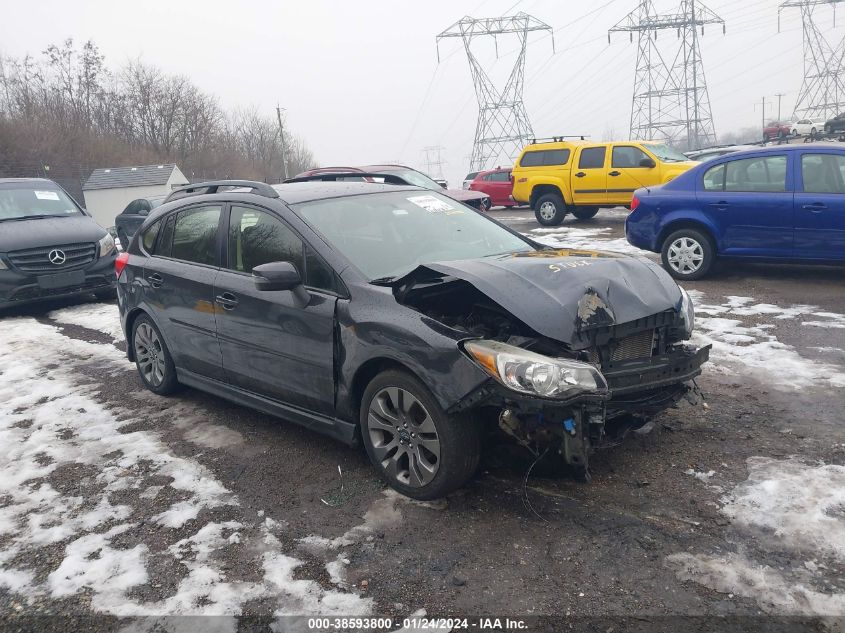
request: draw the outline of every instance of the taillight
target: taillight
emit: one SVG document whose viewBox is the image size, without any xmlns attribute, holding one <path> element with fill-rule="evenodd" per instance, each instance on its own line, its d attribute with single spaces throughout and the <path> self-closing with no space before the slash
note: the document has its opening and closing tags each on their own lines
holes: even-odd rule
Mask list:
<svg viewBox="0 0 845 633">
<path fill-rule="evenodd" d="M 115 262 L 115 269 L 116 277 L 119 278 L 122 272 L 128 263 L 129 259 L 129 253 L 123 252 L 116 257 Z"/>
<path fill-rule="evenodd" d="M 633 196 L 631 201 L 630 210 L 633 212 L 639 206 L 640 202 L 640 200 L 635 196 Z"/>
</svg>

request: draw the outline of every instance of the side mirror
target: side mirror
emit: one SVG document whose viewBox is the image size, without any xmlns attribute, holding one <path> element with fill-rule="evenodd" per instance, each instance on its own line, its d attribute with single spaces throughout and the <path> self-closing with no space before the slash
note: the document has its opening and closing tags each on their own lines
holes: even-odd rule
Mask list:
<svg viewBox="0 0 845 633">
<path fill-rule="evenodd" d="M 292 263 L 288 262 L 271 262 L 256 267 L 252 269 L 253 280 L 257 289 L 263 291 L 283 291 L 292 290 L 298 286 L 302 286 L 302 280 L 298 271 Z"/>
<path fill-rule="evenodd" d="M 649 168 L 655 168 L 656 166 L 656 162 L 651 158 L 646 158 L 640 159 L 639 165 L 640 167 Z"/>
<path fill-rule="evenodd" d="M 252 271 L 254 284 L 259 291 L 291 291 L 302 308 L 310 303 L 311 297 L 303 284 L 300 274 L 294 265 L 289 262 L 271 262 L 255 267 Z"/>
</svg>

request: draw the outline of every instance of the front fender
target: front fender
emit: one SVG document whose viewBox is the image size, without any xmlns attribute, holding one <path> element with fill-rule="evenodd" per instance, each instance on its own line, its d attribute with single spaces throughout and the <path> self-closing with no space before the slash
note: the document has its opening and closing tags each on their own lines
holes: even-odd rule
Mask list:
<svg viewBox="0 0 845 633">
<path fill-rule="evenodd" d="M 341 417 L 357 420 L 355 385 L 359 370 L 375 361 L 403 368 L 424 383 L 444 410 L 448 410 L 490 377 L 462 352 L 458 344 L 467 334 L 452 329 L 408 308 L 394 306 L 391 310 L 376 310 L 377 306 L 367 307 L 363 313 L 351 303 L 338 303 L 337 396 L 337 407 Z"/>
</svg>

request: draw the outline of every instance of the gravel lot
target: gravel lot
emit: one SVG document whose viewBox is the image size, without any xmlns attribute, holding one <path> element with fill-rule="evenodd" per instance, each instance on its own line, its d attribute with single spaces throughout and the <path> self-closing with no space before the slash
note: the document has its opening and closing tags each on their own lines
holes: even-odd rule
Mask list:
<svg viewBox="0 0 845 633">
<path fill-rule="evenodd" d="M 769 265 L 724 265 L 711 279 L 687 285 L 697 302 L 697 342 L 715 346 L 699 384 L 706 402 L 684 403 L 592 458 L 593 483 L 586 485 L 542 469 L 525 483 L 526 460 L 491 450 L 472 484 L 440 503 L 416 503 L 386 490 L 375 477 L 364 454 L 298 427 L 190 389 L 166 400 L 145 391 L 125 355 L 115 305 L 58 303 L 16 310 L 0 317 L 0 551 L 0 603 L 6 628 L 56 628 L 56 620 L 30 618 L 36 614 L 150 616 L 119 624 L 137 630 L 185 630 L 187 619 L 155 619 L 167 615 L 252 615 L 265 617 L 248 626 L 280 630 L 305 623 L 274 618 L 293 614 L 409 616 L 542 616 L 533 625 L 608 628 L 589 618 L 626 616 L 652 630 L 668 616 L 742 616 L 740 627 L 755 628 L 765 616 L 845 616 L 845 285 L 842 268 Z M 595 219 L 541 230 L 528 210 L 495 210 L 493 216 L 545 243 L 632 251 L 623 236 L 624 210 L 602 211 Z M 837 627 L 845 621 L 778 620 L 793 628 Z M 218 618 L 202 623 L 205 630 L 238 630 L 236 619 Z M 118 622 L 98 616 L 82 628 L 118 630 Z"/>
</svg>

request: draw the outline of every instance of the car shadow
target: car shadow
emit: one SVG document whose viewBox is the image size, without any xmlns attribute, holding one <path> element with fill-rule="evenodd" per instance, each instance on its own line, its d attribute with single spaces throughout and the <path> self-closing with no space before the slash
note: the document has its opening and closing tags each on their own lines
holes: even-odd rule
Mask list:
<svg viewBox="0 0 845 633">
<path fill-rule="evenodd" d="M 41 300 L 37 302 L 24 304 L 19 306 L 12 306 L 0 309 L 0 319 L 20 317 L 45 318 L 51 311 L 78 305 L 93 303 L 116 304 L 116 300 L 101 300 L 92 295 L 84 295 L 71 297 Z"/>
</svg>

